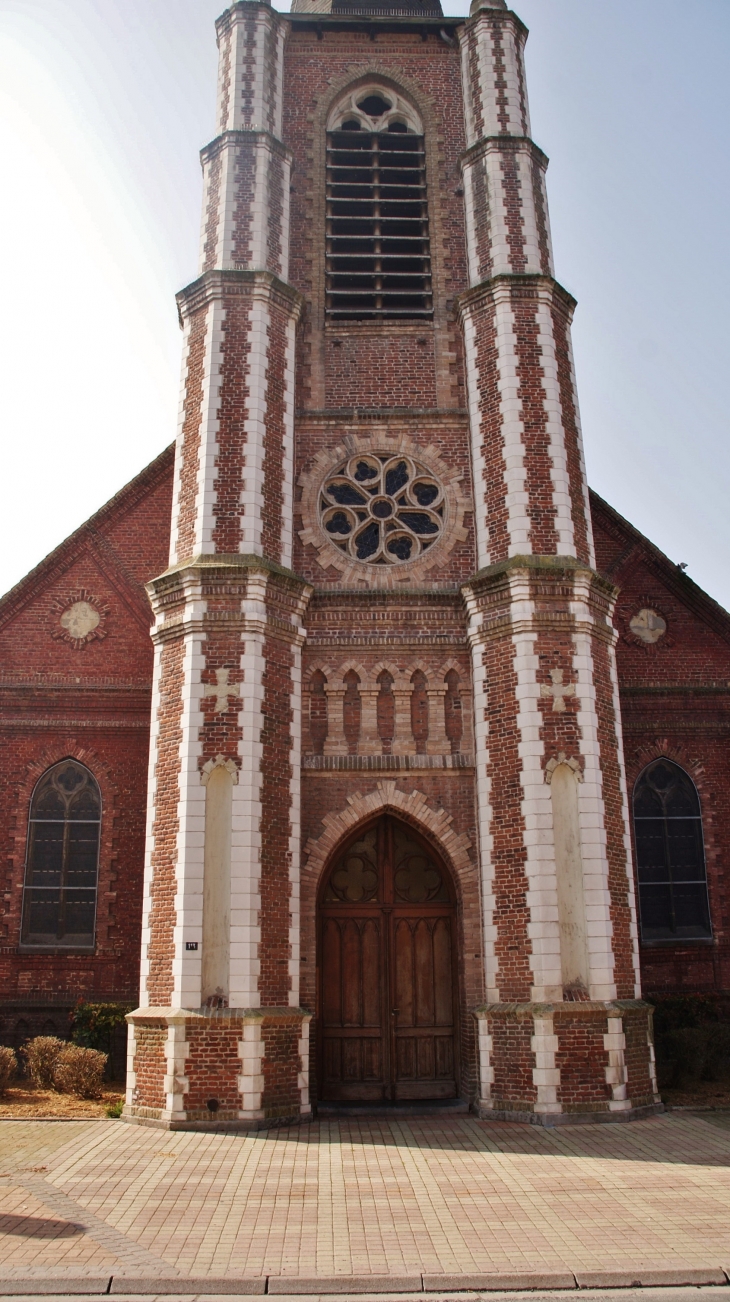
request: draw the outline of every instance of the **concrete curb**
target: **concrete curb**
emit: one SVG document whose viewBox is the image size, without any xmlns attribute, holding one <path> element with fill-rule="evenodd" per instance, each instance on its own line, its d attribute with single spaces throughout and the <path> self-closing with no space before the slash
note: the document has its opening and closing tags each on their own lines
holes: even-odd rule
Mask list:
<svg viewBox="0 0 730 1302">
<path fill-rule="evenodd" d="M 695 1268 L 649 1269 L 638 1268 L 621 1271 L 604 1271 L 418 1275 L 404 1276 L 384 1275 L 301 1277 L 297 1276 L 227 1277 L 164 1277 L 123 1275 L 78 1277 L 58 1276 L 0 1279 L 0 1297 L 33 1296 L 175 1295 L 185 1297 L 196 1295 L 260 1296 L 265 1294 L 283 1296 L 336 1294 L 376 1294 L 466 1292 L 513 1292 L 652 1288 L 712 1285 L 727 1286 L 730 1281 L 730 1270 L 717 1267 Z"/>
<path fill-rule="evenodd" d="M 576 1289 L 576 1281 L 573 1272 L 552 1272 L 501 1274 L 496 1273 L 465 1275 L 423 1275 L 423 1292 L 462 1291 L 508 1291 Z"/>
<path fill-rule="evenodd" d="M 575 1278 L 578 1289 L 601 1288 L 664 1287 L 676 1286 L 725 1285 L 729 1278 L 723 1270 L 718 1269 L 673 1269 L 621 1271 L 576 1272 Z"/>
</svg>

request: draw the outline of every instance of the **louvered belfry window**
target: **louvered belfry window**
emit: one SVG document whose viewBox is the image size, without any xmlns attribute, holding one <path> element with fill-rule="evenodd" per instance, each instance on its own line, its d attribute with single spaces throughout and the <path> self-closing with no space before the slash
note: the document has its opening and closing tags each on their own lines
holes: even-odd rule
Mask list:
<svg viewBox="0 0 730 1302">
<path fill-rule="evenodd" d="M 397 99 L 371 92 L 351 99 L 352 109 L 327 137 L 326 313 L 331 320 L 424 319 L 432 316 L 432 297 L 424 138 L 398 111 Z"/>
</svg>

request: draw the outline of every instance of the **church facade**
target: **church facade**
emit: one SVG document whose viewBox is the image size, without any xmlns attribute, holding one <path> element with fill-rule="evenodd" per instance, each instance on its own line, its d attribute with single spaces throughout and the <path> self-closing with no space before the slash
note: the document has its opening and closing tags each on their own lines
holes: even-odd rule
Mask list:
<svg viewBox="0 0 730 1302">
<path fill-rule="evenodd" d="M 62 1027 L 78 997 L 130 1004 L 126 1121 L 167 1127 L 252 1128 L 310 1117 L 314 1110 L 430 1101 L 545 1124 L 591 1119 L 628 1120 L 658 1108 L 649 999 L 660 992 L 725 993 L 730 987 L 727 904 L 730 617 L 587 486 L 569 329 L 576 303 L 554 277 L 543 154 L 531 137 L 524 69 L 525 27 L 503 0 L 475 0 L 469 18 L 444 18 L 438 0 L 298 0 L 285 16 L 261 0 L 238 0 L 219 19 L 218 135 L 202 152 L 204 191 L 199 277 L 177 296 L 184 343 L 178 440 L 0 602 L 2 823 L 7 859 L 0 954 L 2 1038 L 11 1043 Z"/>
</svg>

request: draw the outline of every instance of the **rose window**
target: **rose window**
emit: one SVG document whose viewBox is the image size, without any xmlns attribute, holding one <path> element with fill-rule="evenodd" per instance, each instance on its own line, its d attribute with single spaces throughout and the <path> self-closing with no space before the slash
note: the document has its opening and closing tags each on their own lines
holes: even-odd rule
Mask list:
<svg viewBox="0 0 730 1302">
<path fill-rule="evenodd" d="M 382 565 L 413 561 L 426 552 L 440 537 L 444 526 L 444 491 L 436 477 L 410 456 L 366 455 L 353 456 L 327 477 L 320 493 L 320 517 L 324 530 L 343 554 L 354 560 Z"/>
</svg>

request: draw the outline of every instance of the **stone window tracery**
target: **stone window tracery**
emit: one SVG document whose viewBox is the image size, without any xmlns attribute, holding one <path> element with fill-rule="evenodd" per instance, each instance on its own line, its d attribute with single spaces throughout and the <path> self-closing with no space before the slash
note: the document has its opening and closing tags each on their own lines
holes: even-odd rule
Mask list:
<svg viewBox="0 0 730 1302">
<path fill-rule="evenodd" d="M 304 547 L 311 544 L 317 551 L 317 562 L 324 570 L 339 569 L 341 583 L 368 581 L 369 586 L 389 588 L 395 579 L 394 566 L 402 567 L 397 579 L 416 582 L 433 567 L 442 564 L 453 547 L 469 537 L 464 514 L 471 504 L 462 491 L 463 474 L 459 466 L 446 462 L 435 445 L 422 443 L 402 433 L 395 437 L 385 432 L 361 434 L 349 432 L 338 446 L 320 450 L 298 480 L 303 492 L 296 509 L 303 522 L 298 535 Z M 390 498 L 391 515 L 372 515 L 369 504 Z M 356 493 L 359 501 L 338 501 L 327 489 L 339 481 L 343 497 Z M 405 464 L 408 482 L 399 486 L 397 474 L 386 482 L 387 471 Z M 359 536 L 371 522 L 380 530 L 376 540 L 374 532 L 363 540 Z"/>
<path fill-rule="evenodd" d="M 327 141 L 326 312 L 331 320 L 423 319 L 432 317 L 433 309 L 423 127 L 413 107 L 393 90 L 376 84 L 348 91 L 329 114 Z"/>
<path fill-rule="evenodd" d="M 30 811 L 21 939 L 22 946 L 92 948 L 94 943 L 101 809 L 101 797 L 97 783 L 88 769 L 71 759 L 53 766 L 40 780 L 33 794 Z"/>
<path fill-rule="evenodd" d="M 697 791 L 689 775 L 675 763 L 663 758 L 648 765 L 639 777 L 634 790 L 633 809 L 637 856 L 637 868 L 642 939 L 646 941 L 710 938 L 711 934 L 701 810 Z"/>
<path fill-rule="evenodd" d="M 392 565 L 415 560 L 425 553 L 440 537 L 443 531 L 445 506 L 443 486 L 423 464 L 408 456 L 376 455 L 357 455 L 338 466 L 322 485 L 320 504 L 320 517 L 323 528 L 341 552 L 353 560 L 380 565 Z"/>
</svg>

